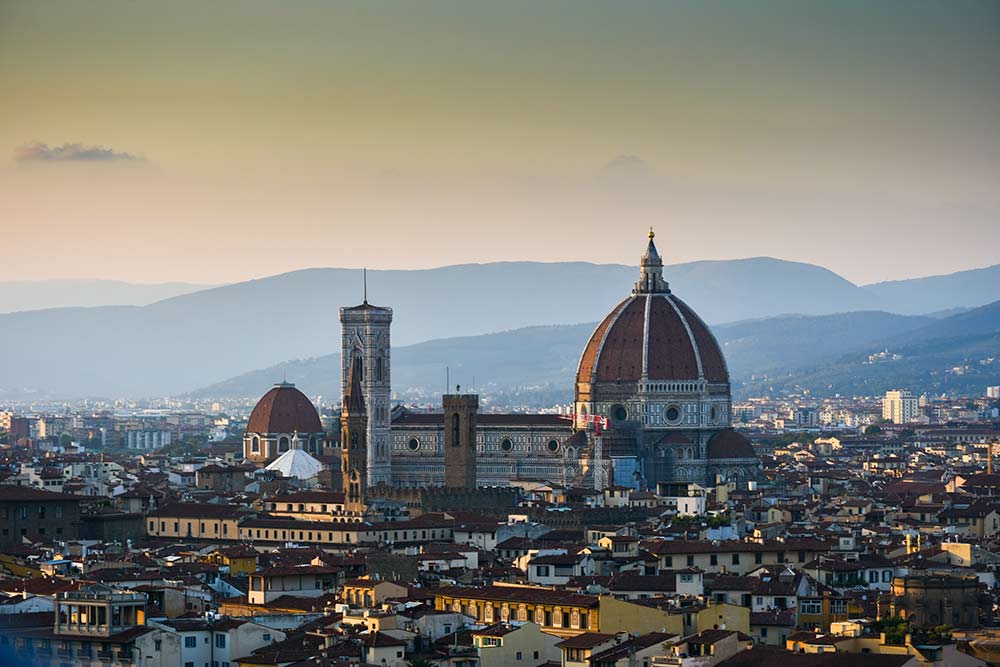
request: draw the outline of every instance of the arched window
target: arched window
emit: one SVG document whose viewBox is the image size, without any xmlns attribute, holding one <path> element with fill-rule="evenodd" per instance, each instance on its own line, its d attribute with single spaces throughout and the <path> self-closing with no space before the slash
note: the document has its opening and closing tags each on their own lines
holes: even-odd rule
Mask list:
<svg viewBox="0 0 1000 667">
<path fill-rule="evenodd" d="M 251 440 L 251 449 L 250 447 L 252 453 L 260 453 L 260 442 L 259 437 L 255 435 Z"/>
<path fill-rule="evenodd" d="M 460 446 L 460 418 L 459 414 L 455 413 L 452 418 L 452 426 L 453 446 L 457 447 Z"/>
<path fill-rule="evenodd" d="M 279 444 L 278 449 L 279 452 L 283 452 L 288 451 L 289 445 L 289 439 L 283 435 L 279 440 Z"/>
</svg>

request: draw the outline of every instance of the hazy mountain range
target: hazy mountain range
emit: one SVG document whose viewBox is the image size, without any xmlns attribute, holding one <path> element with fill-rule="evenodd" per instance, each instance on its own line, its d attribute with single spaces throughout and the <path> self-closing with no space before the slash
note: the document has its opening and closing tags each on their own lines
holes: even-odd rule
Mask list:
<svg viewBox="0 0 1000 667">
<path fill-rule="evenodd" d="M 319 358 L 336 351 L 339 344 L 338 307 L 361 301 L 361 270 L 311 269 L 182 294 L 146 305 L 55 308 L 0 315 L 0 396 L 150 396 L 178 394 L 292 359 Z M 368 300 L 394 308 L 394 384 L 402 389 L 407 381 L 407 355 L 412 355 L 413 382 L 436 373 L 443 388 L 443 366 L 451 363 L 459 374 L 462 345 L 468 345 L 477 360 L 531 358 L 540 382 L 560 382 L 567 368 L 572 370 L 591 325 L 511 331 L 527 327 L 596 321 L 629 292 L 637 274 L 636 267 L 579 263 L 510 262 L 408 271 L 369 271 Z M 766 321 L 742 322 L 731 330 L 720 323 L 770 318 L 789 313 L 814 316 L 850 312 L 857 317 L 878 319 L 887 335 L 928 323 L 924 318 L 908 319 L 870 311 L 921 313 L 973 307 L 1000 296 L 1000 266 L 955 275 L 860 287 L 819 266 L 766 258 L 697 262 L 665 267 L 672 289 L 714 326 L 725 347 L 735 374 L 791 358 L 814 364 L 828 358 L 833 344 L 876 335 L 871 322 L 785 317 L 769 335 Z M 477 384 L 485 385 L 507 377 L 519 385 L 534 383 L 510 360 L 477 375 Z M 786 338 L 782 346 L 753 344 L 754 336 Z M 474 342 L 464 337 L 500 333 Z M 8 303 L 24 303 L 14 290 Z M 254 396 L 279 377 L 272 374 Z M 948 291 L 950 299 L 928 298 Z M 313 393 L 331 393 L 318 387 Z"/>
<path fill-rule="evenodd" d="M 60 280 L 0 282 L 0 313 L 67 307 L 86 307 L 124 305 L 143 306 L 168 298 L 205 289 L 211 286 L 178 282 L 151 284 L 141 284 L 109 280 Z"/>
<path fill-rule="evenodd" d="M 981 393 L 989 378 L 1000 382 L 1000 364 L 979 367 L 978 361 L 1000 351 L 1000 302 L 940 320 L 924 316 L 905 316 L 872 311 L 820 316 L 784 316 L 717 326 L 713 329 L 725 352 L 737 394 L 793 391 L 800 385 L 820 393 L 878 393 L 900 385 Z M 548 400 L 570 401 L 579 355 L 597 323 L 575 325 L 532 327 L 494 334 L 435 340 L 393 350 L 393 382 L 396 387 L 433 393 L 445 389 L 445 367 L 449 367 L 452 384 L 458 382 L 492 396 L 541 392 Z M 339 394 L 339 353 L 316 358 L 292 361 L 241 375 L 193 392 L 194 397 L 254 397 L 277 379 L 287 378 L 311 395 L 335 399 Z M 972 364 L 982 372 L 950 376 L 945 371 L 956 364 Z M 889 349 L 886 361 L 868 364 L 869 356 Z M 938 370 L 942 376 L 939 380 L 931 376 Z M 942 365 L 942 351 L 948 361 Z"/>
</svg>

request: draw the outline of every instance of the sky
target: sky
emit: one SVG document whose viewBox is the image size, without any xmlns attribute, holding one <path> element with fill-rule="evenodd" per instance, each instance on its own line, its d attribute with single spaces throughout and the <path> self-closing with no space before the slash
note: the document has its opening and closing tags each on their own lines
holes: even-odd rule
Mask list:
<svg viewBox="0 0 1000 667">
<path fill-rule="evenodd" d="M 141 282 L 229 282 L 315 266 L 414 268 L 502 260 L 637 262 L 651 224 L 666 263 L 766 255 L 824 265 L 858 284 L 963 270 L 1000 261 L 1000 4 L 991 0 L 690 1 L 478 0 L 197 0 L 0 0 L 0 224 L 4 250 L 0 279 L 109 278 Z"/>
</svg>

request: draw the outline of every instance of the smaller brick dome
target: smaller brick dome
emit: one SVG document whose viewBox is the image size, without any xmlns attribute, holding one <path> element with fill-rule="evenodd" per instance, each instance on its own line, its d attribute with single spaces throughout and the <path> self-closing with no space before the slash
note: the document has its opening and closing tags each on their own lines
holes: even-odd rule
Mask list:
<svg viewBox="0 0 1000 667">
<path fill-rule="evenodd" d="M 247 428 L 248 433 L 266 434 L 271 433 L 321 433 L 323 430 L 317 410 L 308 398 L 291 383 L 281 383 L 276 385 L 259 400 L 250 417 Z"/>
</svg>

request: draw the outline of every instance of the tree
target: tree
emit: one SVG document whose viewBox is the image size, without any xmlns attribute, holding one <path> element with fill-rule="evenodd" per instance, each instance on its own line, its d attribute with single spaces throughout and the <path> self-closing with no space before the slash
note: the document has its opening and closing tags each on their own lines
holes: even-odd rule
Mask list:
<svg viewBox="0 0 1000 667">
<path fill-rule="evenodd" d="M 864 431 L 864 435 L 882 435 L 883 431 L 882 427 L 876 424 L 872 424 L 867 427 Z"/>
<path fill-rule="evenodd" d="M 421 657 L 414 657 L 407 661 L 408 667 L 433 667 L 434 663 L 432 663 L 429 659 Z"/>
</svg>

